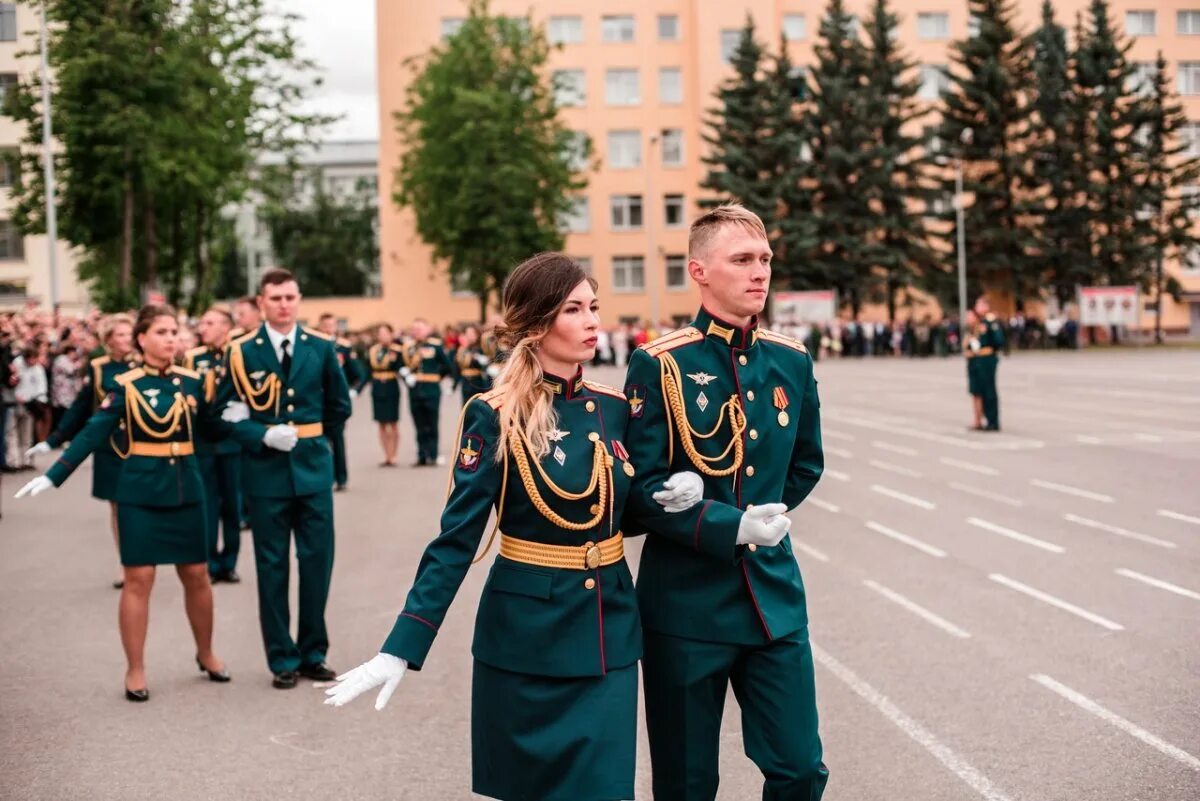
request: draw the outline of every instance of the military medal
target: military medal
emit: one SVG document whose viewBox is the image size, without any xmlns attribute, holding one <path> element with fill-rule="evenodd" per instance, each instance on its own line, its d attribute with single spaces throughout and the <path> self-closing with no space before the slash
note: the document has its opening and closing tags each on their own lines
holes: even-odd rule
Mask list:
<svg viewBox="0 0 1200 801">
<path fill-rule="evenodd" d="M 635 469 L 629 460 L 629 454 L 621 442 L 617 440 L 612 440 L 612 447 L 614 455 L 623 462 L 623 470 L 627 476 L 632 477 L 635 475 Z"/>
<path fill-rule="evenodd" d="M 777 418 L 778 422 L 781 427 L 787 427 L 790 419 L 786 410 L 789 404 L 789 400 L 783 387 L 778 385 L 774 390 L 773 395 L 773 404 L 779 411 Z"/>
</svg>

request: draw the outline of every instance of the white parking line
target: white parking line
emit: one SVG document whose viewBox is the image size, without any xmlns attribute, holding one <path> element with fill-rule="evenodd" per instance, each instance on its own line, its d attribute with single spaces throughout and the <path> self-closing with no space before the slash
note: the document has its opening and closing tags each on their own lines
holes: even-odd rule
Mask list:
<svg viewBox="0 0 1200 801">
<path fill-rule="evenodd" d="M 1138 441 L 1150 443 L 1160 443 L 1163 441 L 1163 437 L 1159 435 L 1144 433 L 1138 433 L 1134 435 L 1134 439 Z"/>
<path fill-rule="evenodd" d="M 1120 536 L 1158 546 L 1173 549 L 1178 547 L 1176 543 L 1164 540 L 1101 522 L 1081 517 L 1074 514 L 1068 513 L 1063 516 L 1066 521 L 1093 528 Z"/>
<path fill-rule="evenodd" d="M 1024 502 L 1009 496 L 983 490 L 956 482 L 949 482 L 948 486 L 953 489 L 969 494 L 974 495 L 992 500 L 1016 507 L 1024 506 Z"/>
<path fill-rule="evenodd" d="M 888 451 L 907 456 L 916 456 L 918 451 L 908 447 L 894 444 L 878 440 L 873 440 L 871 444 L 878 449 Z"/>
<path fill-rule="evenodd" d="M 964 630 L 900 594 L 881 585 L 870 579 L 865 579 L 863 583 L 868 587 L 884 597 L 950 634 L 956 637 L 964 639 L 971 637 L 970 633 Z"/>
<path fill-rule="evenodd" d="M 824 468 L 822 475 L 841 481 L 849 481 L 849 477 L 846 473 L 828 468 Z"/>
<path fill-rule="evenodd" d="M 1048 604 L 1054 606 L 1112 631 L 1118 631 L 1125 630 L 1123 626 L 1099 615 L 1090 612 L 1070 603 L 1000 574 L 990 574 L 989 579 Z"/>
<path fill-rule="evenodd" d="M 870 529 L 937 558 L 944 558 L 947 554 L 941 549 L 910 536 L 873 521 L 867 521 L 866 526 Z"/>
<path fill-rule="evenodd" d="M 990 476 L 999 476 L 1001 472 L 993 468 L 967 461 L 946 457 L 941 457 L 939 461 L 946 465 Z"/>
<path fill-rule="evenodd" d="M 923 475 L 918 471 L 880 460 L 872 459 L 868 463 L 875 468 L 894 473 L 908 477 L 918 478 Z"/>
<path fill-rule="evenodd" d="M 989 779 L 948 746 L 943 743 L 932 733 L 902 711 L 885 696 L 813 642 L 811 646 L 815 660 L 896 726 L 906 735 L 920 745 L 940 763 L 987 801 L 1010 801 L 1009 797 L 992 783 Z"/>
<path fill-rule="evenodd" d="M 1047 481 L 1040 479 L 1030 479 L 1031 484 L 1041 488 L 1075 496 L 1106 503 L 1113 503 L 1114 499 L 1111 496 L 1053 482 Z"/>
<path fill-rule="evenodd" d="M 1196 517 L 1189 515 L 1168 510 L 1161 509 L 1156 513 L 1160 516 L 1184 522 L 1200 525 L 1200 517 Z"/>
<path fill-rule="evenodd" d="M 793 535 L 792 542 L 793 546 L 818 561 L 827 563 L 830 562 L 830 557 L 823 552 L 817 549 L 796 540 Z"/>
<path fill-rule="evenodd" d="M 810 495 L 805 501 L 819 508 L 832 513 L 836 513 L 840 512 L 840 507 L 836 505 Z"/>
<path fill-rule="evenodd" d="M 1150 733 L 1074 690 L 1043 674 L 1031 674 L 1031 679 L 1094 715 L 1168 756 L 1195 770 L 1200 771 L 1200 759 Z"/>
<path fill-rule="evenodd" d="M 1165 581 L 1148 576 L 1126 568 L 1120 568 L 1115 570 L 1118 575 L 1142 582 L 1148 585 L 1174 593 L 1182 596 L 1196 600 L 1200 600 L 1200 593 L 1193 591 Z"/>
<path fill-rule="evenodd" d="M 879 485 L 871 485 L 872 491 L 929 511 L 936 509 L 936 504 L 926 500 Z"/>
<path fill-rule="evenodd" d="M 839 457 L 840 458 L 849 459 L 853 458 L 853 454 L 851 451 L 831 446 L 825 445 L 823 449 L 826 454 L 831 454 Z"/>
<path fill-rule="evenodd" d="M 853 442 L 857 439 L 852 435 L 842 432 L 822 427 L 822 438 L 827 438 Z"/>
<path fill-rule="evenodd" d="M 975 517 L 970 517 L 965 521 L 969 524 L 1025 544 L 1058 554 L 1065 552 L 1064 547 Z"/>
<path fill-rule="evenodd" d="M 1079 443 L 1093 445 L 1101 444 L 1103 440 L 1099 437 L 1090 435 L 1077 435 L 1075 438 Z"/>
</svg>

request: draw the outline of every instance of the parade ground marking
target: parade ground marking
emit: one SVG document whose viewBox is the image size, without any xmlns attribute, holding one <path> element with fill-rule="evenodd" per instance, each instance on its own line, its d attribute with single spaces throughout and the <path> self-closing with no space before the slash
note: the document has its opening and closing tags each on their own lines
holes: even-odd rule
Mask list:
<svg viewBox="0 0 1200 801">
<path fill-rule="evenodd" d="M 1056 554 L 1064 553 L 1066 549 L 1062 546 L 1004 527 L 976 517 L 969 517 L 966 522 L 971 525 L 1028 545 Z"/>
<path fill-rule="evenodd" d="M 1159 435 L 1144 433 L 1135 433 L 1134 439 L 1141 442 L 1154 443 L 1160 443 L 1163 441 L 1163 437 Z"/>
<path fill-rule="evenodd" d="M 815 660 L 896 726 L 906 735 L 920 745 L 940 763 L 979 794 L 985 801 L 1011 801 L 1010 797 L 998 788 L 983 774 L 928 730 L 897 707 L 885 696 L 813 642 L 811 646 Z"/>
<path fill-rule="evenodd" d="M 841 471 L 825 468 L 822 475 L 841 481 L 849 481 L 849 475 Z"/>
<path fill-rule="evenodd" d="M 1173 549 L 1178 547 L 1175 543 L 1129 530 L 1116 526 L 1082 517 L 1068 512 L 1064 517 L 1066 521 L 1071 522 L 1131 539 L 1161 547 Z"/>
<path fill-rule="evenodd" d="M 1138 581 L 1157 588 L 1161 589 L 1189 598 L 1196 600 L 1200 600 L 1200 593 L 1176 585 L 1126 568 L 1120 568 L 1115 570 L 1116 574 Z"/>
<path fill-rule="evenodd" d="M 910 536 L 873 521 L 866 521 L 865 525 L 871 530 L 893 539 L 937 558 L 943 558 L 948 554 L 941 549 Z"/>
<path fill-rule="evenodd" d="M 1160 516 L 1184 522 L 1200 525 L 1200 518 L 1185 514 L 1164 509 L 1161 509 L 1156 512 Z"/>
<path fill-rule="evenodd" d="M 909 447 L 894 444 L 879 440 L 873 440 L 871 444 L 878 449 L 912 457 L 918 455 L 918 451 Z"/>
<path fill-rule="evenodd" d="M 835 430 L 831 430 L 826 428 L 822 428 L 822 437 L 827 438 L 853 442 L 857 439 L 852 435 Z"/>
<path fill-rule="evenodd" d="M 827 563 L 830 562 L 830 557 L 823 552 L 811 546 L 805 544 L 797 540 L 793 534 L 792 541 L 794 547 L 800 550 L 814 559 L 818 561 Z"/>
<path fill-rule="evenodd" d="M 810 503 L 824 510 L 832 513 L 836 513 L 840 512 L 840 507 L 836 505 L 815 497 L 809 496 L 804 502 Z"/>
<path fill-rule="evenodd" d="M 1094 715 L 1168 756 L 1195 770 L 1200 771 L 1200 759 L 1152 734 L 1065 685 L 1044 674 L 1030 674 L 1031 679 Z"/>
<path fill-rule="evenodd" d="M 1078 435 L 1074 438 L 1080 443 L 1083 444 L 1096 445 L 1101 444 L 1103 440 L 1099 437 L 1088 435 Z"/>
<path fill-rule="evenodd" d="M 1024 502 L 1009 496 L 980 489 L 956 482 L 949 482 L 948 486 L 953 489 L 969 494 L 988 499 L 1016 507 L 1020 507 L 1024 506 Z"/>
<path fill-rule="evenodd" d="M 1000 475 L 1000 471 L 993 468 L 978 464 L 968 461 L 955 459 L 950 457 L 942 457 L 938 460 L 946 465 L 990 476 L 996 476 Z"/>
<path fill-rule="evenodd" d="M 1037 487 L 1074 496 L 1106 503 L 1113 503 L 1115 499 L 1111 496 L 1040 479 L 1030 479 L 1030 483 Z"/>
<path fill-rule="evenodd" d="M 850 451 L 832 446 L 824 446 L 824 452 L 827 454 L 831 454 L 839 457 L 840 458 L 849 459 L 853 458 L 853 453 Z"/>
<path fill-rule="evenodd" d="M 891 601 L 935 626 L 958 638 L 966 639 L 971 637 L 970 633 L 951 623 L 943 618 L 896 592 L 885 587 L 870 579 L 864 579 L 864 585 Z"/>
<path fill-rule="evenodd" d="M 874 459 L 870 459 L 869 464 L 878 469 L 908 477 L 918 478 L 923 475 L 918 471 L 914 470 L 880 460 Z"/>
<path fill-rule="evenodd" d="M 1125 629 L 1122 625 L 1044 592 L 1002 575 L 993 573 L 988 576 L 990 580 L 1010 588 L 1075 615 L 1111 631 L 1121 631 Z"/>
<path fill-rule="evenodd" d="M 833 414 L 829 417 L 836 422 L 869 429 L 883 433 L 913 438 L 946 445 L 951 445 L 972 450 L 1008 451 L 1042 449 L 1045 445 L 1045 441 L 1004 435 L 992 435 L 988 437 L 967 437 L 951 435 L 922 429 L 914 425 L 906 418 L 894 417 L 888 422 L 867 418 Z"/>
<path fill-rule="evenodd" d="M 873 484 L 870 489 L 878 493 L 923 509 L 929 511 L 936 509 L 936 504 L 932 502 L 877 484 Z"/>
</svg>

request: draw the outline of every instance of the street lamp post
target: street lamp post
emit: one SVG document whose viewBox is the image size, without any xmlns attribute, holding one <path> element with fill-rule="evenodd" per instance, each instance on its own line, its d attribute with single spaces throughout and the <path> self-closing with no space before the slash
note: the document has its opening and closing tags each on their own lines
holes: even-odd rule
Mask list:
<svg viewBox="0 0 1200 801">
<path fill-rule="evenodd" d="M 973 133 L 971 128 L 964 128 L 960 136 L 960 145 L 957 151 L 955 178 L 956 189 L 955 196 L 957 247 L 957 266 L 959 321 L 960 326 L 965 324 L 965 315 L 967 304 L 966 262 L 965 239 L 965 220 L 963 176 L 963 150 L 972 140 Z"/>
<path fill-rule="evenodd" d="M 652 219 L 652 206 L 654 202 L 654 193 L 653 170 L 651 161 L 660 136 L 656 133 L 651 133 L 649 140 L 649 150 L 644 159 L 646 186 L 646 196 L 643 206 L 643 224 L 646 230 L 648 255 L 644 275 L 649 290 L 650 312 L 650 327 L 657 329 L 660 317 L 659 280 L 657 244 Z"/>
<path fill-rule="evenodd" d="M 41 81 L 43 112 L 43 160 L 45 191 L 45 210 L 48 254 L 49 292 L 52 312 L 56 312 L 59 304 L 59 294 L 57 274 L 57 228 L 55 172 L 53 158 L 52 135 L 52 114 L 48 55 L 46 10 L 43 5 L 40 18 L 40 41 Z"/>
</svg>

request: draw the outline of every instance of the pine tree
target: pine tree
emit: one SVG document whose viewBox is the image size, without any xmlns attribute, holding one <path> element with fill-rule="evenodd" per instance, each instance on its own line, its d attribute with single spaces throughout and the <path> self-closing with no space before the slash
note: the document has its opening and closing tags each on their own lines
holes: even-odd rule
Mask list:
<svg viewBox="0 0 1200 801">
<path fill-rule="evenodd" d="M 1029 220 L 1023 215 L 1021 191 L 1025 178 L 1030 111 L 1023 93 L 1031 83 L 1027 53 L 1015 26 L 1013 0 L 968 0 L 969 13 L 978 21 L 978 33 L 952 45 L 949 91 L 943 96 L 943 119 L 939 136 L 962 161 L 964 174 L 967 275 L 969 295 L 974 295 L 986 287 L 1001 288 L 1006 281 L 1019 308 L 1024 297 L 1036 288 L 1037 282 L 1029 254 L 1032 243 Z M 954 191 L 954 176 L 949 175 L 944 184 L 947 196 Z M 948 233 L 953 248 L 957 232 L 953 228 Z"/>
</svg>

